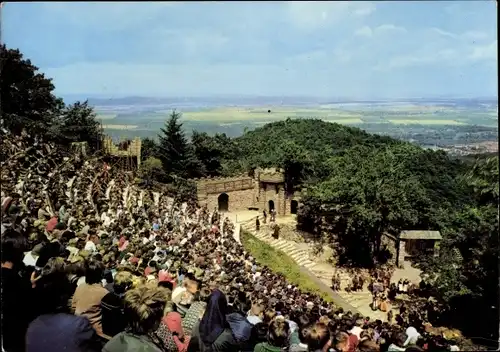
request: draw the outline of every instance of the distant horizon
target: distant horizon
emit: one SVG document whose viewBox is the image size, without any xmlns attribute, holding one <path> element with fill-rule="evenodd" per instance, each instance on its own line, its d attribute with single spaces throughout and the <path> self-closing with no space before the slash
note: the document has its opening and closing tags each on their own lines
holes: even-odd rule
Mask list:
<svg viewBox="0 0 500 352">
<path fill-rule="evenodd" d="M 308 95 L 281 95 L 239 94 L 187 95 L 172 96 L 164 95 L 141 95 L 127 94 L 121 95 L 93 93 L 95 94 L 66 94 L 62 93 L 58 95 L 64 98 L 81 100 L 82 99 L 114 100 L 133 99 L 180 99 L 239 99 L 257 98 L 270 99 L 306 99 L 322 101 L 349 101 L 353 102 L 362 101 L 395 101 L 410 100 L 445 99 L 457 99 L 492 100 L 498 100 L 498 96 L 470 96 L 448 95 L 411 96 L 395 97 L 327 97 Z"/>
<path fill-rule="evenodd" d="M 2 9 L 2 39 L 8 48 L 17 48 L 48 77 L 52 78 L 57 95 L 120 97 L 165 97 L 254 96 L 255 91 L 261 97 L 312 97 L 348 100 L 398 100 L 410 97 L 485 97 L 498 95 L 497 10 L 495 2 L 488 0 L 473 1 L 353 1 L 311 2 L 301 1 L 255 2 L 6 2 Z"/>
</svg>

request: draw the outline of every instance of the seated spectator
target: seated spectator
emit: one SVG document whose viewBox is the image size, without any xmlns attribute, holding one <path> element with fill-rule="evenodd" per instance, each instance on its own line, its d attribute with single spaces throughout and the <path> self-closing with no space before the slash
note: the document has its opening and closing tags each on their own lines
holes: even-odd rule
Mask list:
<svg viewBox="0 0 500 352">
<path fill-rule="evenodd" d="M 194 326 L 197 325 L 204 315 L 207 304 L 208 299 L 210 296 L 210 292 L 208 288 L 203 288 L 195 294 L 193 302 L 187 311 L 182 321 L 183 330 L 187 336 L 191 336 Z"/>
<path fill-rule="evenodd" d="M 108 292 L 113 292 L 114 288 L 114 281 L 112 271 L 106 268 L 103 274 L 103 278 L 102 283 L 103 281 L 103 287 L 105 287 Z"/>
<path fill-rule="evenodd" d="M 165 351 L 172 352 L 186 352 L 189 344 L 189 337 L 185 335 L 182 326 L 182 319 L 181 315 L 177 312 L 168 312 L 166 316 L 163 318 L 159 328 L 156 334 L 161 338 L 163 342 L 165 347 Z"/>
<path fill-rule="evenodd" d="M 327 325 L 321 323 L 317 323 L 309 327 L 308 327 L 304 333 L 304 339 L 308 347 L 308 352 L 327 352 L 331 345 L 330 332 L 328 329 Z"/>
<path fill-rule="evenodd" d="M 39 308 L 41 314 L 30 324 L 26 334 L 26 352 L 66 351 L 79 352 L 101 351 L 102 344 L 95 331 L 86 317 L 73 315 L 69 312 L 69 308 L 67 304 L 68 300 L 71 295 L 71 285 L 66 275 L 64 259 L 60 258 L 51 258 L 43 269 L 39 277 L 35 277 L 36 283 L 36 291 L 40 300 Z"/>
<path fill-rule="evenodd" d="M 125 330 L 126 324 L 123 308 L 123 298 L 127 290 L 129 290 L 132 286 L 132 274 L 125 271 L 120 271 L 115 276 L 113 284 L 113 291 L 106 294 L 101 301 L 102 323 L 102 328 L 103 334 L 112 337 Z"/>
<path fill-rule="evenodd" d="M 228 352 L 233 351 L 239 347 L 234 339 L 232 331 L 228 328 L 228 324 L 226 319 L 226 315 L 228 311 L 228 306 L 226 296 L 220 290 L 216 289 L 212 293 L 209 298 L 205 312 L 199 324 L 193 328 L 193 334 L 187 351 L 199 351 L 204 352 L 213 350 L 223 352 Z"/>
<path fill-rule="evenodd" d="M 96 233 L 91 233 L 87 238 L 87 240 L 84 249 L 90 252 L 91 253 L 95 253 L 97 252 L 97 248 L 96 246 L 99 242 L 99 238 Z"/>
<path fill-rule="evenodd" d="M 407 338 L 404 344 L 404 346 L 412 345 L 416 345 L 418 340 L 421 336 L 414 327 L 411 326 L 407 328 L 406 331 Z"/>
<path fill-rule="evenodd" d="M 295 329 L 291 329 L 290 340 L 290 352 L 304 352 L 308 351 L 308 347 L 306 339 L 306 334 L 308 330 L 306 329 L 310 323 L 309 319 L 306 314 L 301 314 L 301 315 L 292 317 L 293 321 L 297 325 Z"/>
<path fill-rule="evenodd" d="M 72 308 L 76 315 L 86 316 L 90 321 L 92 325 L 99 335 L 103 337 L 102 325 L 101 300 L 108 292 L 102 285 L 102 279 L 104 270 L 104 266 L 101 262 L 91 259 L 86 263 L 85 270 L 85 283 L 77 287 L 72 300 Z"/>
<path fill-rule="evenodd" d="M 347 333 L 343 332 L 338 332 L 334 337 L 332 344 L 336 351 L 341 352 L 348 352 L 350 349 L 349 339 L 349 335 Z"/>
<path fill-rule="evenodd" d="M 407 336 L 403 333 L 397 333 L 394 337 L 392 341 L 392 343 L 388 348 L 388 352 L 398 352 L 405 351 L 405 349 L 404 345 L 407 338 Z"/>
<path fill-rule="evenodd" d="M 289 335 L 290 330 L 288 322 L 281 318 L 277 318 L 272 321 L 269 325 L 267 337 L 267 342 L 260 343 L 255 346 L 254 352 L 276 352 L 281 351 L 284 349 L 288 349 L 290 333 Z"/>
<path fill-rule="evenodd" d="M 248 318 L 247 316 L 248 321 L 254 325 L 258 323 L 262 322 L 263 316 L 263 315 L 265 308 L 262 304 L 260 304 L 254 303 L 256 304 L 252 304 L 252 306 L 249 312 L 248 313 Z"/>
<path fill-rule="evenodd" d="M 358 352 L 380 352 L 380 346 L 375 342 L 371 340 L 365 340 L 363 341 L 362 341 L 358 344 L 357 349 Z"/>
<path fill-rule="evenodd" d="M 251 304 L 247 299 L 236 302 L 233 306 L 232 312 L 225 317 L 233 334 L 233 336 L 239 346 L 240 350 L 242 349 L 246 351 L 253 351 L 254 347 L 259 342 L 256 340 L 252 341 L 252 331 L 254 326 L 247 320 L 246 313 L 250 310 Z"/>
<path fill-rule="evenodd" d="M 67 267 L 68 276 L 70 281 L 74 286 L 74 289 L 79 286 L 85 283 L 85 262 L 84 258 L 79 255 L 73 257 L 70 262 L 70 263 Z"/>
<path fill-rule="evenodd" d="M 168 293 L 164 288 L 145 285 L 127 291 L 124 297 L 124 309 L 127 325 L 126 332 L 122 332 L 112 338 L 103 348 L 102 352 L 134 352 L 138 351 L 151 352 L 162 352 L 166 350 L 160 338 L 155 333 L 159 327 L 163 316 L 167 301 Z"/>
<path fill-rule="evenodd" d="M 24 257 L 23 261 L 26 266 L 31 266 L 35 267 L 36 265 L 37 260 L 39 257 L 44 244 L 40 243 L 36 245 L 35 245 L 31 251 L 26 253 Z"/>
</svg>

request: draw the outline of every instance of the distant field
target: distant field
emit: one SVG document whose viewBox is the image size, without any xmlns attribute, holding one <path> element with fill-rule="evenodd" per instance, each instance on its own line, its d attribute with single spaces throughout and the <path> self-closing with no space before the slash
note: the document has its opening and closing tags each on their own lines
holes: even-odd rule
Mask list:
<svg viewBox="0 0 500 352">
<path fill-rule="evenodd" d="M 362 115 L 357 113 L 352 113 L 344 111 L 336 110 L 293 108 L 285 108 L 266 107 L 262 108 L 222 108 L 200 111 L 189 111 L 183 112 L 183 119 L 191 121 L 215 121 L 222 122 L 247 121 L 254 121 L 259 120 L 274 121 L 289 118 L 315 118 L 333 120 L 333 119 L 346 120 L 353 120 L 353 117 L 357 122 Z"/>
<path fill-rule="evenodd" d="M 422 126 L 469 125 L 496 127 L 498 122 L 497 110 L 456 108 L 452 106 L 422 106 L 407 104 L 364 106 L 353 104 L 334 104 L 308 108 L 304 107 L 278 106 L 244 107 L 228 107 L 178 110 L 182 113 L 182 121 L 187 130 L 193 129 L 207 131 L 212 131 L 217 128 L 231 135 L 244 128 L 254 128 L 265 124 L 290 118 L 314 118 L 336 123 L 361 127 L 370 124 L 378 124 L 391 126 L 418 125 Z M 105 111 L 98 111 L 98 118 L 105 124 L 104 128 L 108 130 L 120 130 L 145 131 L 157 131 L 162 127 L 172 110 L 162 110 L 135 112 L 114 111 L 110 109 Z"/>
<path fill-rule="evenodd" d="M 117 117 L 117 114 L 100 113 L 97 113 L 97 119 L 102 120 L 106 120 L 113 119 Z"/>
<path fill-rule="evenodd" d="M 104 130 L 105 129 L 118 130 L 130 130 L 137 129 L 138 127 L 138 125 L 129 125 L 111 124 L 106 124 L 108 125 L 103 125 Z"/>
<path fill-rule="evenodd" d="M 413 119 L 406 119 L 408 120 L 402 119 L 396 119 L 392 120 L 393 119 L 387 121 L 394 124 L 403 124 L 407 125 L 411 124 L 426 125 L 465 125 L 466 123 L 454 120 L 433 120 L 427 119 L 423 120 Z"/>
<path fill-rule="evenodd" d="M 323 118 L 323 120 L 334 123 L 345 124 L 363 124 L 364 122 L 362 119 L 358 118 Z"/>
</svg>

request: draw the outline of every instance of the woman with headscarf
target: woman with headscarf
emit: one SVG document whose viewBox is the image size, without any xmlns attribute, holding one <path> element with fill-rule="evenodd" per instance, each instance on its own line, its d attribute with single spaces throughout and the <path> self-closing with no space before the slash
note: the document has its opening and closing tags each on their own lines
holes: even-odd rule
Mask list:
<svg viewBox="0 0 500 352">
<path fill-rule="evenodd" d="M 216 289 L 210 295 L 204 315 L 198 325 L 194 327 L 192 337 L 188 347 L 188 352 L 194 351 L 209 352 L 229 352 L 237 350 L 239 347 L 227 322 L 226 315 L 228 312 L 228 306 L 226 296 L 220 290 Z"/>
</svg>

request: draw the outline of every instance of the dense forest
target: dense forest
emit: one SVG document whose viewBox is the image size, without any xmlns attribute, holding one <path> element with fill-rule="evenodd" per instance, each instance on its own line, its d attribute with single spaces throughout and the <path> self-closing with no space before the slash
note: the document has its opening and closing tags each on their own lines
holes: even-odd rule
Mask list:
<svg viewBox="0 0 500 352">
<path fill-rule="evenodd" d="M 193 131 L 189 140 L 180 120 L 181 115 L 174 111 L 160 131 L 158 140 L 143 139 L 143 161 L 139 176 L 147 185 L 152 181 L 175 184 L 180 194 L 191 197 L 196 196 L 191 178 L 251 172 L 257 167 L 281 167 L 285 172 L 287 193 L 301 189 L 302 202 L 298 216 L 298 227 L 318 234 L 318 241 L 335 244 L 342 265 L 371 266 L 379 254 L 381 234 L 387 232 L 397 236 L 403 229 L 426 229 L 442 231 L 443 239 L 439 257 L 421 257 L 419 263 L 427 280 L 432 283 L 446 310 L 447 323 L 457 325 L 470 335 L 498 338 L 498 259 L 499 255 L 498 232 L 498 156 L 463 161 L 451 158 L 443 152 L 426 150 L 414 145 L 387 137 L 369 134 L 361 130 L 318 120 L 287 120 L 269 124 L 232 139 L 222 133 L 211 136 L 206 133 Z M 67 105 L 53 94 L 54 85 L 18 51 L 1 46 L 2 72 L 2 134 L 28 132 L 36 140 L 45 139 L 66 146 L 75 141 L 86 141 L 95 153 L 99 153 L 100 129 L 93 110 L 86 102 Z"/>
</svg>

